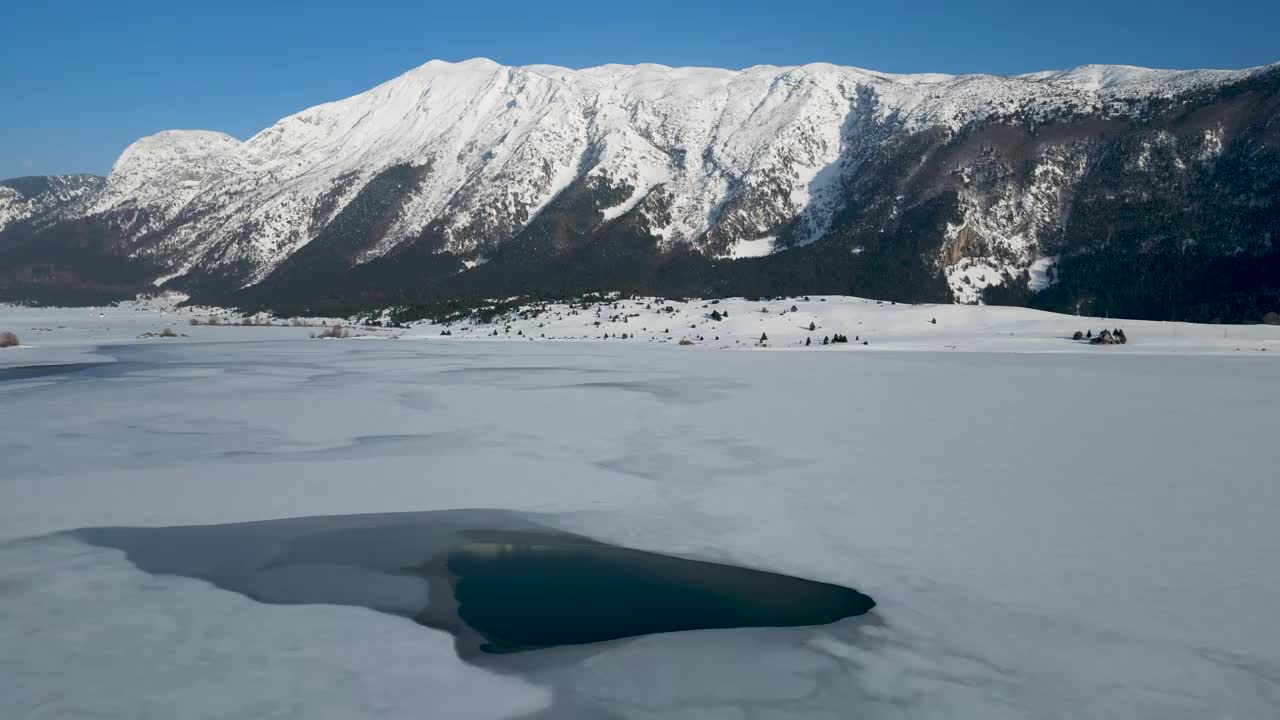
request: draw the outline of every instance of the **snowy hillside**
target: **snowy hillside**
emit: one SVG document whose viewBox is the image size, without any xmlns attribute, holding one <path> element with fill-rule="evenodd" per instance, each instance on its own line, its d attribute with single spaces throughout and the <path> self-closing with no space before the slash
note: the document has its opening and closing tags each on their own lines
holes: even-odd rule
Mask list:
<svg viewBox="0 0 1280 720">
<path fill-rule="evenodd" d="M 311 339 L 332 324 L 348 326 L 354 342 L 385 340 L 449 342 L 603 343 L 631 346 L 674 346 L 681 351 L 709 350 L 843 352 L 867 353 L 876 351 L 1062 353 L 1093 355 L 1203 354 L 1257 355 L 1280 359 L 1280 325 L 1231 326 L 1113 319 L 1058 314 L 1022 308 L 900 304 L 853 297 L 821 296 L 751 300 L 740 298 L 698 300 L 649 297 L 580 299 L 570 302 L 507 302 L 457 314 L 446 319 L 395 325 L 388 312 L 349 318 L 298 318 L 287 320 L 261 315 L 243 315 L 225 308 L 182 305 L 185 295 L 168 294 L 104 307 L 72 308 L 29 308 L 0 304 L 0 330 L 16 331 L 24 345 L 0 354 L 0 367 L 67 362 L 93 356 L 94 346 L 123 344 L 168 345 L 189 343 Z M 1121 327 L 1130 339 L 1125 345 L 1100 347 L 1071 339 L 1076 331 L 1095 333 Z M 152 337 L 166 329 L 182 334 L 173 338 Z M 838 334 L 847 337 L 847 343 L 831 342 Z"/>
<path fill-rule="evenodd" d="M 1280 353 L 1280 327 L 1264 325 L 1226 327 L 1200 324 L 1121 320 L 1063 315 L 1021 308 L 950 305 L 907 305 L 858 298 L 814 296 L 765 300 L 728 299 L 708 301 L 647 298 L 516 305 L 494 315 L 487 311 L 463 315 L 447 322 L 412 324 L 400 337 L 495 341 L 602 341 L 636 344 L 665 344 L 707 349 L 758 349 L 867 352 L 872 350 L 1139 354 L 1160 353 Z M 1131 337 L 1127 345 L 1101 348 L 1071 338 L 1076 331 L 1095 334 L 1120 326 Z M 849 342 L 830 343 L 838 334 Z"/>
<path fill-rule="evenodd" d="M 9 180 L 0 180 L 0 230 L 13 223 L 30 219 L 38 219 L 45 215 L 94 197 L 103 185 L 103 178 L 92 175 L 59 175 L 57 176 L 16 178 Z"/>
<path fill-rule="evenodd" d="M 303 110 L 243 141 L 212 131 L 169 131 L 139 140 L 122 153 L 100 193 L 63 211 L 35 245 L 57 245 L 91 227 L 104 255 L 130 257 L 130 281 L 142 285 L 161 278 L 172 286 L 225 302 L 242 288 L 258 286 L 254 303 L 302 302 L 340 294 L 366 305 L 403 292 L 442 295 L 554 288 L 657 290 L 673 294 L 750 294 L 749 279 L 728 260 L 769 263 L 774 290 L 976 302 L 997 286 L 1013 298 L 1050 287 L 1073 266 L 1060 257 L 1103 252 L 1097 229 L 1116 211 L 1139 222 L 1136 252 L 1195 236 L 1214 253 L 1264 252 L 1266 216 L 1241 225 L 1213 221 L 1243 196 L 1232 188 L 1268 186 L 1273 139 L 1260 119 L 1274 112 L 1277 65 L 1238 71 L 1163 71 L 1110 65 L 1016 76 L 896 75 L 824 64 L 732 70 L 611 65 L 578 70 L 542 65 L 508 67 L 476 58 L 458 63 L 432 61 L 359 95 Z M 91 261 L 43 281 L 34 250 L 11 261 L 19 283 L 101 283 Z M 711 258 L 715 268 L 693 288 L 668 286 L 703 270 L 654 273 L 654 266 L 691 257 Z M 1144 218 L 1167 203 L 1194 214 L 1167 234 Z M 1051 302 L 1062 309 L 1095 299 L 1096 287 Z M 18 213 L 13 198 L 0 197 L 0 223 Z"/>
<path fill-rule="evenodd" d="M 174 131 L 140 140 L 122 154 L 91 214 L 126 209 L 148 213 L 149 221 L 132 229 L 153 230 L 183 215 L 183 221 L 160 248 L 187 263 L 250 262 L 256 280 L 313 237 L 371 177 L 402 162 L 425 169 L 419 185 L 408 192 L 390 228 L 362 257 L 376 257 L 437 223 L 447 251 L 474 256 L 510 238 L 574 180 L 595 179 L 620 192 L 621 202 L 603 209 L 606 220 L 638 208 L 656 237 L 730 254 L 736 245 L 781 234 L 789 222 L 800 219 L 791 239 L 802 243 L 820 236 L 840 202 L 838 181 L 863 157 L 889 134 L 940 127 L 951 133 L 976 120 L 1004 112 L 1121 111 L 1144 99 L 1247 76 L 1250 72 L 1124 73 L 1095 68 L 1026 78 L 986 76 L 890 75 L 828 65 L 793 67 L 758 66 L 741 71 L 655 66 L 606 66 L 578 71 L 549 66 L 506 67 L 480 59 L 453 64 L 434 60 L 363 94 L 291 115 L 243 143 L 217 133 Z M 1105 82 L 1087 80 L 1105 72 Z"/>
</svg>

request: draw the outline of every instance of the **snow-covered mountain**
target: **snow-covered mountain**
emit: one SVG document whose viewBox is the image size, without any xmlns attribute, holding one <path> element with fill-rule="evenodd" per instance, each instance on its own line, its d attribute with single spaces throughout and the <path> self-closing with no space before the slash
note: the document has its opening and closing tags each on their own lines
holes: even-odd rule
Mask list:
<svg viewBox="0 0 1280 720">
<path fill-rule="evenodd" d="M 653 284 L 654 268 L 681 258 L 706 294 L 749 286 L 730 259 L 771 256 L 769 276 L 836 277 L 825 286 L 755 281 L 779 289 L 876 292 L 883 265 L 912 264 L 885 288 L 923 299 L 979 300 L 995 285 L 1015 294 L 1045 289 L 1057 281 L 1080 194 L 1148 196 L 1160 186 L 1189 187 L 1215 175 L 1233 151 L 1275 152 L 1276 66 L 1237 71 L 1163 71 L 1105 65 L 1017 76 L 895 75 L 823 64 L 733 70 L 610 65 L 580 70 L 538 65 L 511 68 L 479 58 L 459 63 L 432 61 L 364 93 L 294 114 L 243 142 L 218 132 L 171 131 L 141 139 L 126 149 L 94 196 L 27 224 L 26 237 L 77 223 L 109 254 L 126 257 L 148 276 L 197 293 L 298 299 L 350 285 L 349 297 L 378 298 L 431 285 L 431 295 Z M 1095 189 L 1098 168 L 1119 157 L 1137 186 Z M 1270 243 L 1251 227 L 1232 244 Z M 1265 188 L 1266 208 L 1278 198 Z"/>
<path fill-rule="evenodd" d="M 60 210 L 72 204 L 96 195 L 103 188 L 104 178 L 95 175 L 73 174 L 71 175 L 37 176 L 23 177 L 0 181 L 0 230 L 13 223 L 41 217 Z"/>
</svg>

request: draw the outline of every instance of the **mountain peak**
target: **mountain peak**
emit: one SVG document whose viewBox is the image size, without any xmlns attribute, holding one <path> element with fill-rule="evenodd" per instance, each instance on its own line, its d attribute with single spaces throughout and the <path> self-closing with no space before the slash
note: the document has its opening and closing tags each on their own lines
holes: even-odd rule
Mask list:
<svg viewBox="0 0 1280 720">
<path fill-rule="evenodd" d="M 1012 284 L 1034 264 L 1044 286 L 1073 195 L 1101 160 L 1131 163 L 1108 168 L 1109 178 L 1133 173 L 1145 188 L 1158 165 L 1166 175 L 1206 177 L 1242 127 L 1194 120 L 1194 127 L 1143 130 L 1174 115 L 1183 104 L 1162 101 L 1184 92 L 1194 104 L 1216 102 L 1207 89 L 1251 77 L 1250 71 L 1169 71 L 1098 65 L 1019 76 L 884 73 L 823 63 L 731 69 L 612 64 L 576 70 L 547 64 L 506 67 L 483 57 L 456 62 L 433 60 L 360 94 L 303 110 L 242 141 L 219 132 L 167 131 L 137 140 L 119 158 L 104 189 L 65 212 L 103 225 L 114 246 L 160 265 L 152 280 L 183 270 L 192 283 L 212 277 L 226 290 L 299 280 L 319 266 L 331 268 L 325 283 L 341 284 L 346 272 L 376 276 L 368 267 L 394 267 L 402 282 L 420 288 L 427 274 L 521 277 L 524 266 L 590 247 L 610 259 L 600 273 L 616 273 L 614 255 L 646 258 L 686 254 L 713 263 L 739 258 L 749 265 L 778 255 L 821 256 L 832 273 L 790 267 L 787 277 L 865 283 L 873 273 L 854 270 L 849 257 L 878 268 L 913 268 L 929 299 L 980 300 L 992 286 Z M 1129 133 L 1114 153 L 1103 152 L 1116 133 Z M 1103 187 L 1098 197 L 1121 196 Z"/>
</svg>

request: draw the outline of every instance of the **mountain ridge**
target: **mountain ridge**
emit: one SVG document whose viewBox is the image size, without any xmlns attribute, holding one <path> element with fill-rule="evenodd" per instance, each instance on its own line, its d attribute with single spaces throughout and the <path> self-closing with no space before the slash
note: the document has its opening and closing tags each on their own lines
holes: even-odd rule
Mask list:
<svg viewBox="0 0 1280 720">
<path fill-rule="evenodd" d="M 778 266 L 777 275 L 824 276 L 781 256 L 817 245 L 800 255 L 841 268 L 822 290 L 866 292 L 868 268 L 906 264 L 892 281 L 871 279 L 905 299 L 1025 302 L 1055 286 L 1068 222 L 1098 163 L 1122 146 L 1138 173 L 1181 186 L 1206 182 L 1239 137 L 1273 153 L 1275 130 L 1268 125 L 1280 64 L 1242 70 L 1163 71 L 1123 66 L 1091 66 L 1021 75 L 897 75 L 825 64 L 733 70 L 610 65 L 574 70 L 547 65 L 511 67 L 475 58 L 461 63 L 429 62 L 356 96 L 304 109 L 243 141 L 210 131 L 169 131 L 140 139 L 124 151 L 100 190 L 0 233 L 0 256 L 27 237 L 78 231 L 104 253 L 139 267 L 135 285 L 154 282 L 224 301 L 282 304 L 413 302 L 484 292 L 600 289 L 617 274 L 646 290 L 663 290 L 662 269 L 677 261 L 683 286 L 709 294 L 743 289 L 741 264 Z M 647 270 L 610 268 L 609 255 L 625 256 Z M 1250 171 L 1267 188 L 1274 172 L 1268 161 Z M 898 247 L 864 236 L 872 232 L 897 238 Z M 1269 243 L 1271 216 L 1254 229 Z M 790 281 L 745 283 L 788 290 Z M 1190 132 L 1194 111 L 1210 117 Z M 308 289 L 308 271 L 327 280 Z M 396 267 L 410 259 L 421 273 Z"/>
</svg>

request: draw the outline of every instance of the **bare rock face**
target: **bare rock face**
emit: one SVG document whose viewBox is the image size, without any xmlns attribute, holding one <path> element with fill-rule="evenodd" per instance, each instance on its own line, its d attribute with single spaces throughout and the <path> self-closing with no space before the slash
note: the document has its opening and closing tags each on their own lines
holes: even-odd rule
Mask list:
<svg viewBox="0 0 1280 720">
<path fill-rule="evenodd" d="M 432 61 L 367 92 L 290 116 L 245 141 L 210 131 L 172 131 L 141 139 L 124 151 L 107 179 L 84 180 L 46 202 L 10 181 L 0 185 L 0 295 L 19 297 L 70 288 L 109 296 L 161 284 L 211 300 L 309 308 L 363 307 L 492 293 L 556 293 L 611 289 L 687 294 L 857 293 L 906 300 L 1013 303 L 1158 317 L 1176 313 L 1260 317 L 1276 297 L 1280 186 L 1279 65 L 1240 71 L 1162 71 L 1103 65 L 1014 77 L 887 74 L 822 64 L 730 70 L 614 65 L 578 70 L 547 66 L 507 67 L 481 59 L 454 64 Z"/>
</svg>

